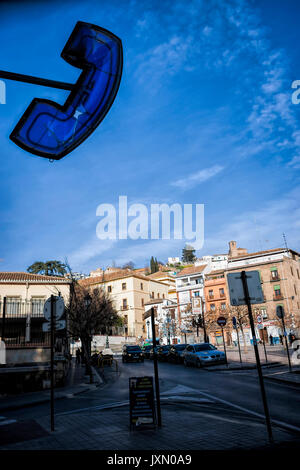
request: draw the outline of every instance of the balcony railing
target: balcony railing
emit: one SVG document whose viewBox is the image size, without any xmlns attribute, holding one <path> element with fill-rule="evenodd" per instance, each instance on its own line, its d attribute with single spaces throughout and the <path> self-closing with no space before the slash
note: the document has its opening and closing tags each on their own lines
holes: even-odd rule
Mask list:
<svg viewBox="0 0 300 470">
<path fill-rule="evenodd" d="M 5 342 L 6 348 L 19 348 L 46 347 L 50 345 L 50 333 L 42 331 L 42 326 L 45 320 L 43 312 L 44 306 L 44 300 L 36 300 L 27 302 L 7 299 L 5 311 L 5 317 L 3 314 L 3 300 L 0 304 L 0 336 L 4 335 L 1 339 Z"/>
<path fill-rule="evenodd" d="M 278 295 L 273 295 L 273 300 L 278 301 L 279 300 L 283 300 L 284 298 L 282 294 Z"/>
<path fill-rule="evenodd" d="M 13 301 L 7 300 L 6 304 L 5 313 L 5 318 L 24 318 L 28 316 L 35 318 L 43 318 L 44 316 L 43 312 L 44 306 L 44 300 L 38 301 L 31 301 L 27 302 L 17 301 Z M 3 300 L 0 303 L 0 320 L 3 316 Z"/>
</svg>

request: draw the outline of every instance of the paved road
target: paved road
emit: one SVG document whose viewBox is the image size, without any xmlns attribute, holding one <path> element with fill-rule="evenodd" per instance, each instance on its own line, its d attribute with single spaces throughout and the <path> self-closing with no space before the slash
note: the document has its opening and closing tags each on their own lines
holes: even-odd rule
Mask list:
<svg viewBox="0 0 300 470">
<path fill-rule="evenodd" d="M 202 398 L 202 393 L 225 400 L 258 413 L 263 413 L 259 386 L 256 371 L 227 371 L 221 372 L 202 370 L 191 368 L 184 368 L 184 366 L 165 363 L 159 363 L 160 384 L 162 396 L 175 395 L 186 397 Z M 56 401 L 55 409 L 57 414 L 75 411 L 117 402 L 128 400 L 128 378 L 132 376 L 153 375 L 153 362 L 146 360 L 144 364 L 138 363 L 120 364 L 120 374 L 113 373 L 109 374 L 108 382 L 98 389 L 75 397 Z M 266 389 L 272 418 L 291 424 L 300 428 L 300 407 L 299 388 L 266 381 Z M 46 404 L 3 413 L 7 419 L 36 419 L 47 416 L 50 407 Z"/>
</svg>

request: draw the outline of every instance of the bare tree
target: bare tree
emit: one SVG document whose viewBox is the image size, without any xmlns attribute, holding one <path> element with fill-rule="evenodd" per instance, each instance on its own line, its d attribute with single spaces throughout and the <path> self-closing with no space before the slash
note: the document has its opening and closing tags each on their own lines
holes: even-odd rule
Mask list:
<svg viewBox="0 0 300 470">
<path fill-rule="evenodd" d="M 69 304 L 67 307 L 68 329 L 69 335 L 74 338 L 79 338 L 81 341 L 84 355 L 88 371 L 91 377 L 91 345 L 92 335 L 105 333 L 109 327 L 118 324 L 118 316 L 111 299 L 107 293 L 101 288 L 91 290 L 82 286 L 72 279 Z"/>
</svg>

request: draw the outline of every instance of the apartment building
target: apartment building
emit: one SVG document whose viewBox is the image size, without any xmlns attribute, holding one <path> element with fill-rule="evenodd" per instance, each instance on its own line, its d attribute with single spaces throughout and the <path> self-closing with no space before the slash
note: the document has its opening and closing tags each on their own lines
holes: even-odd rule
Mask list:
<svg viewBox="0 0 300 470">
<path fill-rule="evenodd" d="M 194 266 L 186 268 L 176 275 L 177 310 L 178 320 L 182 332 L 186 338 L 186 334 L 193 335 L 192 324 L 192 319 L 202 313 L 205 309 L 204 282 L 204 277 L 207 265 L 201 265 L 199 266 Z"/>
<path fill-rule="evenodd" d="M 168 298 L 172 300 L 177 301 L 176 286 L 175 274 L 173 272 L 169 271 L 158 271 L 148 276 L 150 279 L 155 280 L 161 282 L 165 284 L 169 287 L 168 294 Z"/>
<path fill-rule="evenodd" d="M 231 255 L 228 260 L 228 267 L 225 273 L 234 272 L 256 270 L 260 273 L 261 284 L 265 300 L 263 304 L 259 305 L 255 305 L 255 311 L 263 318 L 263 326 L 267 328 L 267 332 L 268 336 L 272 335 L 278 343 L 279 335 L 282 334 L 281 326 L 276 316 L 276 307 L 281 304 L 285 310 L 286 318 L 286 324 L 288 332 L 299 334 L 300 320 L 300 254 L 291 249 L 278 248 L 252 253 L 236 254 L 236 250 L 231 251 Z M 235 249 L 235 242 L 230 242 Z M 259 333 L 262 334 L 262 329 Z"/>
<path fill-rule="evenodd" d="M 22 272 L 0 272 L 0 341 L 5 344 L 5 367 L 0 367 L 0 390 L 13 392 L 25 390 L 38 390 L 48 386 L 49 381 L 50 341 L 50 333 L 43 332 L 42 326 L 45 321 L 43 310 L 45 301 L 52 295 L 63 297 L 66 304 L 69 300 L 70 281 L 62 277 L 47 276 Z M 66 352 L 70 351 L 65 329 L 55 334 L 56 381 L 63 381 L 68 367 Z"/>
<path fill-rule="evenodd" d="M 127 269 L 114 269 L 113 272 L 109 269 L 102 272 L 101 276 L 95 276 L 79 281 L 79 284 L 89 289 L 102 288 L 111 296 L 114 306 L 118 313 L 123 319 L 125 327 L 124 335 L 139 338 L 146 337 L 146 332 L 143 315 L 146 302 L 152 299 L 168 299 L 169 285 L 147 276 L 137 273 L 133 270 Z"/>
<path fill-rule="evenodd" d="M 152 341 L 152 332 L 151 309 L 154 308 L 155 328 L 156 338 L 160 344 L 177 344 L 180 340 L 181 336 L 179 327 L 178 327 L 177 304 L 174 300 L 168 299 L 150 299 L 145 305 L 144 319 L 146 328 L 146 338 Z"/>
</svg>

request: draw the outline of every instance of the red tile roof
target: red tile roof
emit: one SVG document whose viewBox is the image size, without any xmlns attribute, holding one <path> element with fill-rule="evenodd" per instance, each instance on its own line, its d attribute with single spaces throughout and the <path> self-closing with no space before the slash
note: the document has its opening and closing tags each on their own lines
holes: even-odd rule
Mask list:
<svg viewBox="0 0 300 470">
<path fill-rule="evenodd" d="M 207 265 L 202 265 L 198 266 L 194 266 L 186 268 L 184 268 L 181 272 L 176 275 L 176 278 L 191 274 L 195 274 L 200 273 L 205 269 Z"/>
<path fill-rule="evenodd" d="M 153 279 L 151 279 L 150 276 L 146 276 L 142 274 L 136 273 L 136 272 L 129 269 L 125 269 L 117 272 L 86 278 L 78 281 L 80 285 L 84 286 L 88 286 L 105 282 L 114 281 L 114 280 L 126 278 L 133 277 L 143 280 L 151 281 L 156 282 L 160 282 Z"/>
<path fill-rule="evenodd" d="M 150 274 L 146 277 L 148 277 L 152 279 L 163 278 L 161 277 L 167 276 L 174 277 L 169 273 L 173 271 L 157 271 L 157 272 Z"/>
<path fill-rule="evenodd" d="M 49 276 L 37 274 L 33 274 L 26 272 L 0 272 L 0 283 L 5 282 L 5 283 L 12 282 L 34 282 L 41 283 L 39 282 L 46 283 L 61 283 L 70 284 L 70 280 L 63 277 L 55 276 Z"/>
</svg>

